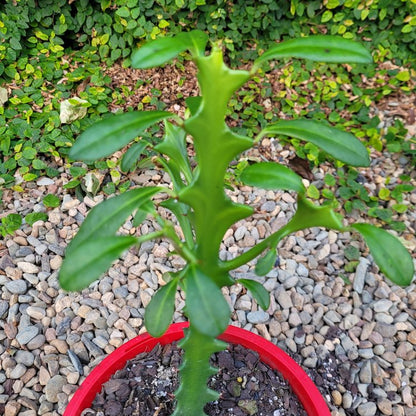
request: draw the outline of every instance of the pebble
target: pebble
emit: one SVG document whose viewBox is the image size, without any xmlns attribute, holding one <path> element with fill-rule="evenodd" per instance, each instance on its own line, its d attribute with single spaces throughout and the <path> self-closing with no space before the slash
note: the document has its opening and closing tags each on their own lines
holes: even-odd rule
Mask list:
<svg viewBox="0 0 416 416">
<path fill-rule="evenodd" d="M 45 393 L 46 400 L 50 402 L 51 403 L 57 403 L 58 401 L 58 394 L 63 391 L 62 390 L 63 386 L 65 385 L 67 381 L 66 378 L 60 375 L 56 375 L 49 379 L 49 380 L 46 385 L 45 390 L 44 389 Z"/>
<path fill-rule="evenodd" d="M 17 333 L 16 338 L 20 345 L 22 345 L 22 346 L 27 344 L 36 337 L 39 333 L 39 328 L 36 326 L 32 326 L 32 325 L 24 328 Z"/>
<path fill-rule="evenodd" d="M 17 265 L 24 273 L 28 273 L 35 274 L 39 272 L 39 267 L 29 262 L 18 262 Z"/>
<path fill-rule="evenodd" d="M 101 198 L 86 198 L 82 203 L 69 194 L 60 195 L 64 209 L 48 210 L 49 220 L 18 231 L 18 235 L 6 238 L 6 254 L 0 258 L 0 319 L 6 323 L 0 330 L 0 354 L 3 360 L 0 375 L 0 403 L 19 407 L 16 414 L 26 416 L 27 411 L 49 416 L 62 413 L 68 397 L 81 382 L 85 374 L 116 346 L 144 331 L 143 324 L 144 309 L 158 288 L 164 273 L 183 267 L 183 261 L 176 256 L 167 257 L 172 248 L 165 242 L 147 242 L 138 250 L 132 250 L 95 284 L 81 293 L 66 293 L 58 288 L 57 277 L 67 242 L 78 231 L 78 224 Z M 313 228 L 287 237 L 279 247 L 279 263 L 262 281 L 273 295 L 270 308 L 266 311 L 258 310 L 250 292 L 245 292 L 241 287 L 231 288 L 226 297 L 234 307 L 233 323 L 257 332 L 298 357 L 303 367 L 313 369 L 337 359 L 335 366 L 343 366 L 353 386 L 333 384 L 328 399 L 338 408 L 339 414 L 413 416 L 410 412 L 416 382 L 412 376 L 416 341 L 416 297 L 413 287 L 400 289 L 379 277 L 369 259 L 360 256 L 355 273 L 345 273 L 343 250 L 351 242 L 349 234 Z M 267 237 L 271 230 L 288 222 L 287 212 L 293 212 L 294 197 L 287 193 L 278 198 L 274 192 L 257 193 L 249 189 L 246 200 L 258 198 L 258 209 L 274 218 L 269 224 L 255 215 L 248 222 L 240 221 L 227 234 L 227 243 L 220 249 L 225 258 L 233 258 L 257 239 Z M 2 398 L 7 374 L 14 383 L 19 399 Z M 60 179 L 39 178 L 39 186 L 55 186 Z M 178 309 L 175 313 L 175 320 L 182 319 L 183 297 L 178 295 Z M 238 270 L 242 277 L 253 278 L 252 269 L 245 266 Z M 32 203 L 33 210 L 43 210 L 40 193 Z M 147 219 L 138 231 L 143 233 L 154 230 Z M 3 358 L 8 354 L 3 346 L 10 344 L 13 357 Z M 15 201 L 22 209 L 24 201 Z M 130 224 L 125 230 L 133 230 Z"/>
<path fill-rule="evenodd" d="M 261 310 L 258 311 L 250 312 L 247 314 L 247 321 L 253 324 L 258 324 L 267 322 L 270 318 L 269 314 Z"/>
<path fill-rule="evenodd" d="M 8 291 L 14 294 L 18 294 L 21 295 L 26 293 L 28 287 L 26 281 L 24 280 L 13 280 L 8 282 L 7 282 L 5 286 Z"/>
<path fill-rule="evenodd" d="M 375 403 L 371 402 L 365 402 L 367 403 L 360 404 L 357 409 L 358 415 L 363 416 L 372 416 L 376 415 L 377 409 L 377 407 Z"/>
</svg>

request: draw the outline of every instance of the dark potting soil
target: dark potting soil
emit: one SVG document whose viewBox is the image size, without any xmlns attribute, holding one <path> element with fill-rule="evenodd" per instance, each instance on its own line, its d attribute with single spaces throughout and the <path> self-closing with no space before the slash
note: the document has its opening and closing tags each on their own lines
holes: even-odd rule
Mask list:
<svg viewBox="0 0 416 416">
<path fill-rule="evenodd" d="M 212 357 L 212 364 L 221 370 L 209 380 L 209 387 L 221 394 L 218 401 L 207 404 L 204 410 L 210 416 L 224 415 L 243 416 L 249 415 L 268 416 L 307 416 L 306 412 L 289 385 L 279 374 L 260 361 L 257 353 L 237 345 L 230 344 L 227 350 L 219 352 Z M 134 359 L 129 361 L 123 369 L 116 372 L 108 382 L 104 384 L 101 392 L 96 397 L 91 408 L 83 411 L 82 416 L 167 416 L 173 413 L 175 400 L 174 393 L 178 384 L 178 368 L 180 364 L 182 351 L 174 344 L 163 346 L 158 345 L 149 353 L 142 353 Z"/>
</svg>

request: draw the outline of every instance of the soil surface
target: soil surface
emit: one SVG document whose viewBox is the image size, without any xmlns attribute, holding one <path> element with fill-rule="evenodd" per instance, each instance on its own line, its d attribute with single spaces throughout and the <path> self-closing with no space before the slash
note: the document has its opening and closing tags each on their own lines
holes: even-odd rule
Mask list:
<svg viewBox="0 0 416 416">
<path fill-rule="evenodd" d="M 308 416 L 303 407 L 287 382 L 275 371 L 260 361 L 257 353 L 237 345 L 230 344 L 227 350 L 214 354 L 212 364 L 220 369 L 219 373 L 210 379 L 209 387 L 220 393 L 220 400 L 206 404 L 205 411 L 209 416 L 220 415 L 229 415 L 240 416 L 249 415 L 270 416 L 274 415 L 283 416 L 295 415 L 300 416 Z M 144 353 L 129 361 L 125 367 L 117 372 L 103 387 L 101 393 L 96 396 L 91 409 L 84 410 L 83 416 L 99 415 L 104 416 L 167 416 L 173 414 L 174 404 L 174 393 L 178 384 L 178 370 L 181 360 L 182 350 L 178 349 L 176 343 L 163 346 L 157 345 L 150 353 Z"/>
</svg>

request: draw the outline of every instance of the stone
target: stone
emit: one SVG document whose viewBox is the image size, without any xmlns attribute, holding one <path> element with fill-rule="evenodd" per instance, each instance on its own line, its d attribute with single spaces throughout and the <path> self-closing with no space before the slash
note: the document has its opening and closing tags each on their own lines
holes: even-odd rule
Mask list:
<svg viewBox="0 0 416 416">
<path fill-rule="evenodd" d="M 47 383 L 44 391 L 45 391 L 46 400 L 52 403 L 57 403 L 58 401 L 58 394 L 62 392 L 62 388 L 66 383 L 67 382 L 66 378 L 60 375 L 56 375 L 49 379 Z"/>
<path fill-rule="evenodd" d="M 293 305 L 293 303 L 291 299 L 290 292 L 284 291 L 280 291 L 276 293 L 276 299 L 282 308 L 285 309 L 291 308 Z"/>
<path fill-rule="evenodd" d="M 85 100 L 81 99 L 77 97 L 72 97 L 71 99 L 65 100 L 61 102 L 60 107 L 60 120 L 62 124 L 70 124 L 76 120 L 81 119 L 86 116 L 88 108 L 82 104 L 89 103 Z"/>
<path fill-rule="evenodd" d="M 365 402 L 367 403 L 363 403 L 358 406 L 357 411 L 360 416 L 372 416 L 376 415 L 377 409 L 377 407 L 375 403 L 371 402 Z"/>
<path fill-rule="evenodd" d="M 266 323 L 270 318 L 269 314 L 261 310 L 258 311 L 250 312 L 247 314 L 247 319 L 249 323 L 255 324 Z"/>
<path fill-rule="evenodd" d="M 7 282 L 5 286 L 8 291 L 14 294 L 16 294 L 21 295 L 26 293 L 27 289 L 27 282 L 24 280 L 13 280 L 8 282 Z"/>
<path fill-rule="evenodd" d="M 40 320 L 46 316 L 46 312 L 44 308 L 34 306 L 30 306 L 26 309 L 26 313 L 32 318 L 36 320 Z"/>
<path fill-rule="evenodd" d="M 381 413 L 388 416 L 392 415 L 392 405 L 391 401 L 385 398 L 381 398 L 378 402 L 377 405 Z"/>
<path fill-rule="evenodd" d="M 9 401 L 6 405 L 4 411 L 4 416 L 16 416 L 18 415 L 21 408 L 21 406 L 18 402 L 14 401 Z"/>
<path fill-rule="evenodd" d="M 46 340 L 45 336 L 42 334 L 40 334 L 36 336 L 31 340 L 27 343 L 27 348 L 30 350 L 35 350 L 39 348 L 45 344 L 45 340 Z"/>
<path fill-rule="evenodd" d="M 35 274 L 39 272 L 39 267 L 34 264 L 27 262 L 23 261 L 17 263 L 18 268 L 22 270 L 25 273 Z"/>
<path fill-rule="evenodd" d="M 357 266 L 353 282 L 353 287 L 354 291 L 360 294 L 363 292 L 364 285 L 368 267 L 369 267 L 369 261 L 365 258 L 361 257 L 358 266 Z"/>
<path fill-rule="evenodd" d="M 16 366 L 10 373 L 9 377 L 11 378 L 9 379 L 17 379 L 21 378 L 26 371 L 26 367 L 22 364 L 18 363 Z"/>
<path fill-rule="evenodd" d="M 334 405 L 336 406 L 340 406 L 342 403 L 342 397 L 341 393 L 337 390 L 335 390 L 331 392 L 332 400 Z"/>
<path fill-rule="evenodd" d="M 34 362 L 35 358 L 33 354 L 31 352 L 22 350 L 18 350 L 14 356 L 16 362 L 24 365 L 28 367 L 32 366 Z"/>
<path fill-rule="evenodd" d="M 25 345 L 27 344 L 36 337 L 39 333 L 39 328 L 31 325 L 24 328 L 17 333 L 16 338 L 20 345 Z"/>
</svg>

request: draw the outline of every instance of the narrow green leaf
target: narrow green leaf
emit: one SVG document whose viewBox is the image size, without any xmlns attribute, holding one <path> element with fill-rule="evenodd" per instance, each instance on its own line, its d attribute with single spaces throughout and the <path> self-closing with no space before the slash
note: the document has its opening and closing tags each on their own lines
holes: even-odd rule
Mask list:
<svg viewBox="0 0 416 416">
<path fill-rule="evenodd" d="M 109 236 L 115 234 L 129 215 L 137 208 L 149 200 L 153 195 L 162 190 L 160 187 L 147 187 L 134 189 L 106 200 L 94 207 L 87 216 L 76 235 L 68 246 L 66 252 L 68 256 L 72 251 L 88 240 L 93 240 L 99 237 Z"/>
<path fill-rule="evenodd" d="M 110 155 L 125 146 L 132 140 L 138 136 L 147 128 L 153 124 L 172 115 L 171 113 L 163 111 L 151 111 L 143 112 L 136 111 L 110 116 L 96 123 L 90 127 L 80 135 L 70 150 L 69 155 L 71 159 L 84 161 L 88 163 Z"/>
<path fill-rule="evenodd" d="M 59 281 L 62 288 L 69 291 L 78 291 L 84 289 L 95 280 L 111 266 L 112 262 L 118 258 L 124 251 L 136 242 L 136 238 L 129 236 L 113 236 L 109 237 L 102 237 L 88 240 L 77 246 L 71 250 L 71 256 L 64 261 L 60 270 L 59 277 Z"/>
<path fill-rule="evenodd" d="M 372 225 L 363 223 L 358 223 L 351 226 L 362 235 L 369 248 L 374 259 L 381 271 L 394 283 L 403 286 L 409 285 L 414 277 L 414 267 L 412 257 L 398 239 L 387 231 Z"/>
<path fill-rule="evenodd" d="M 281 120 L 267 127 L 260 132 L 260 137 L 267 135 L 278 135 L 280 134 L 293 137 L 313 143 L 332 156 L 337 159 L 352 166 L 369 166 L 370 160 L 366 148 L 356 137 L 351 134 L 312 120 L 302 119 L 296 120 Z"/>
<path fill-rule="evenodd" d="M 149 144 L 146 140 L 140 140 L 140 141 L 132 145 L 126 152 L 123 156 L 121 162 L 120 167 L 123 172 L 127 172 L 134 168 L 137 161 L 144 150 Z"/>
<path fill-rule="evenodd" d="M 206 275 L 202 271 L 195 267 L 190 267 L 185 279 L 186 303 L 186 311 L 191 323 L 203 334 L 215 337 L 224 332 L 229 322 L 230 316 L 230 308 L 223 295 L 220 288 Z"/>
<path fill-rule="evenodd" d="M 369 51 L 361 44 L 341 37 L 335 36 L 318 35 L 301 38 L 292 39 L 282 42 L 268 50 L 255 61 L 255 66 L 269 60 L 285 58 L 289 57 L 305 59 L 322 62 L 333 63 L 372 63 L 372 57 Z"/>
<path fill-rule="evenodd" d="M 192 173 L 188 157 L 186 145 L 186 132 L 180 127 L 168 122 L 165 122 L 165 133 L 163 141 L 162 141 L 153 148 L 155 150 L 168 156 L 172 160 L 174 161 L 184 175 L 186 179 L 190 182 L 192 178 Z"/>
<path fill-rule="evenodd" d="M 259 187 L 264 189 L 275 190 L 279 189 L 284 190 L 293 190 L 297 192 L 305 192 L 305 188 L 302 182 L 302 178 L 295 173 L 290 169 L 277 163 L 271 162 L 260 162 L 248 166 L 244 169 L 240 177 L 242 182 L 247 185 Z"/>
<path fill-rule="evenodd" d="M 204 52 L 208 37 L 204 32 L 197 30 L 194 31 L 181 33 L 173 37 L 167 37 L 161 38 L 148 42 L 139 49 L 133 52 L 131 59 L 133 68 L 145 69 L 161 65 L 171 60 L 181 53 L 188 49 L 195 55 L 199 55 Z"/>
<path fill-rule="evenodd" d="M 270 272 L 274 266 L 277 258 L 277 254 L 276 250 L 272 249 L 266 253 L 266 255 L 258 259 L 258 260 L 255 267 L 255 273 L 259 276 L 263 276 Z"/>
<path fill-rule="evenodd" d="M 160 288 L 152 298 L 145 311 L 145 326 L 148 332 L 154 337 L 159 337 L 164 334 L 172 320 L 175 306 L 175 296 L 179 279 L 174 279 Z"/>
<path fill-rule="evenodd" d="M 140 206 L 136 213 L 134 215 L 133 222 L 133 226 L 136 227 L 140 226 L 141 223 L 146 219 L 147 215 L 152 214 L 155 212 L 155 208 L 153 202 L 149 200 L 140 205 Z"/>
<path fill-rule="evenodd" d="M 263 285 L 256 281 L 248 279 L 238 279 L 237 282 L 240 283 L 250 291 L 254 297 L 257 302 L 263 310 L 267 310 L 270 304 L 270 297 L 269 293 L 263 286 Z"/>
</svg>

